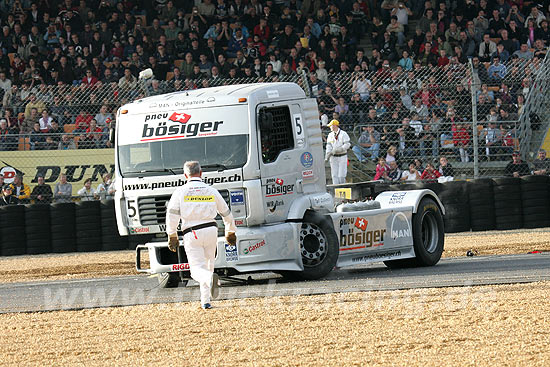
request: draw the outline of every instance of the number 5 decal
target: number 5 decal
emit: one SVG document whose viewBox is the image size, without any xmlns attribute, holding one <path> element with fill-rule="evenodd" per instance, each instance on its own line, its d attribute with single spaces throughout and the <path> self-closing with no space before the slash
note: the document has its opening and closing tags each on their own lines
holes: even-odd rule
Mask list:
<svg viewBox="0 0 550 367">
<path fill-rule="evenodd" d="M 302 118 L 301 114 L 294 114 L 293 117 L 295 124 L 295 131 L 296 139 L 297 141 L 303 139 L 304 137 L 304 132 L 302 122 Z"/>
<path fill-rule="evenodd" d="M 133 204 L 134 202 L 135 204 L 135 200 L 127 200 L 127 208 L 128 212 L 127 213 L 129 218 L 133 218 L 136 215 L 137 211 Z"/>
</svg>

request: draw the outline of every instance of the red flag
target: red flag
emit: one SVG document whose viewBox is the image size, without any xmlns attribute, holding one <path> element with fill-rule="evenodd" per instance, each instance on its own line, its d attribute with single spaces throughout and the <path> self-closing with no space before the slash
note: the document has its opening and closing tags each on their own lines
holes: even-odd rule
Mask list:
<svg viewBox="0 0 550 367">
<path fill-rule="evenodd" d="M 184 113 L 180 113 L 174 112 L 169 119 L 170 121 L 179 122 L 183 124 L 185 124 L 191 117 L 192 116 Z"/>
<path fill-rule="evenodd" d="M 284 182 L 282 179 L 278 178 L 277 178 L 275 182 L 277 184 L 282 186 Z"/>
<path fill-rule="evenodd" d="M 355 222 L 355 226 L 363 231 L 365 231 L 367 228 L 368 222 L 367 220 L 363 218 L 357 217 Z"/>
</svg>

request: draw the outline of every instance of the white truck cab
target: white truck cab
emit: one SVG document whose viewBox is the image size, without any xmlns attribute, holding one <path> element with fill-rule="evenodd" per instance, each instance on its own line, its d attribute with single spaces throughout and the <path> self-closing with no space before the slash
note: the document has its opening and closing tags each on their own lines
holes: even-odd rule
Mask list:
<svg viewBox="0 0 550 367">
<path fill-rule="evenodd" d="M 222 277 L 244 272 L 275 271 L 291 276 L 309 279 L 319 278 L 330 272 L 337 263 L 342 266 L 372 261 L 392 261 L 397 265 L 399 259 L 418 258 L 413 245 L 415 214 L 421 206 L 434 220 L 424 225 L 433 240 L 429 265 L 437 263 L 443 249 L 443 207 L 433 192 L 426 190 L 403 193 L 399 200 L 382 200 L 380 208 L 350 212 L 335 212 L 334 198 L 327 191 L 323 147 L 316 100 L 308 98 L 296 83 L 261 83 L 256 84 L 222 86 L 174 93 L 141 99 L 123 106 L 118 110 L 115 137 L 116 154 L 115 161 L 117 175 L 115 201 L 118 228 L 121 235 L 143 236 L 144 241 L 136 247 L 136 268 L 140 271 L 158 275 L 163 286 L 176 286 L 180 280 L 189 277 L 189 268 L 182 246 L 177 256 L 168 250 L 165 229 L 166 204 L 175 188 L 184 184 L 183 163 L 189 160 L 199 161 L 203 169 L 203 180 L 218 189 L 229 205 L 237 225 L 237 246 L 229 246 L 223 236 L 223 221 L 218 221 L 220 233 L 215 264 L 216 270 Z M 148 251 L 150 267 L 145 270 L 141 263 L 141 251 Z"/>
</svg>

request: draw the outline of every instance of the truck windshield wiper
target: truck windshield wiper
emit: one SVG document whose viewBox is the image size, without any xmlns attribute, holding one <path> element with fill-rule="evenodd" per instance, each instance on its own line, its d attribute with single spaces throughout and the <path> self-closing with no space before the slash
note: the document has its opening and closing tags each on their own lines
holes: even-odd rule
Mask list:
<svg viewBox="0 0 550 367">
<path fill-rule="evenodd" d="M 207 168 L 205 169 L 211 168 L 215 168 L 219 170 L 227 170 L 227 167 L 225 165 L 221 164 L 208 164 L 206 165 L 202 165 L 201 168 Z"/>
<path fill-rule="evenodd" d="M 168 172 L 174 175 L 178 174 L 171 168 L 163 168 L 161 169 L 146 169 L 137 171 L 127 172 L 126 173 L 138 174 L 139 173 L 151 173 Z"/>
</svg>

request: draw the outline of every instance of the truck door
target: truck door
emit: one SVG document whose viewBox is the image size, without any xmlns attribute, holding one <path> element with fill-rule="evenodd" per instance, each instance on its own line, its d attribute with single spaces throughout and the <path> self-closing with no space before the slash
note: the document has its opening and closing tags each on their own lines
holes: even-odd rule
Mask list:
<svg viewBox="0 0 550 367">
<path fill-rule="evenodd" d="M 300 162 L 301 150 L 304 146 L 304 128 L 301 120 L 300 105 L 282 102 L 258 106 L 257 113 L 259 137 L 258 137 L 260 157 L 259 156 L 263 199 L 263 206 L 265 210 L 266 223 L 280 222 L 287 219 L 287 215 L 293 201 L 301 192 L 301 177 Z"/>
</svg>

